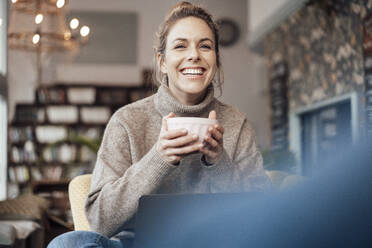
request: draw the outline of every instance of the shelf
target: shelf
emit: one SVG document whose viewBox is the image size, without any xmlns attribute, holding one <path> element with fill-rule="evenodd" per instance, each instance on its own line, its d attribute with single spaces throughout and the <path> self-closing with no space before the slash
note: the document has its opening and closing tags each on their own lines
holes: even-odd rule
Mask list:
<svg viewBox="0 0 372 248">
<path fill-rule="evenodd" d="M 110 103 L 95 103 L 91 104 L 85 103 L 35 103 L 34 106 L 39 107 L 46 108 L 44 107 L 55 106 L 62 107 L 75 106 L 79 108 L 82 107 L 112 107 L 123 106 L 125 105 Z"/>
<path fill-rule="evenodd" d="M 74 161 L 72 162 L 59 162 L 61 161 L 48 162 L 44 161 L 40 162 L 15 162 L 9 161 L 8 165 L 11 166 L 42 166 L 40 167 L 47 166 L 71 166 L 88 165 L 92 162 L 85 161 L 79 162 Z"/>
<path fill-rule="evenodd" d="M 9 125 L 9 158 L 19 162 L 9 162 L 9 178 L 20 179 L 27 178 L 27 181 L 21 183 L 22 187 L 43 187 L 47 188 L 51 185 L 66 191 L 69 180 L 44 180 L 35 182 L 34 180 L 47 179 L 71 178 L 90 170 L 96 159 L 96 152 L 92 152 L 89 148 L 98 146 L 97 141 L 102 139 L 105 127 L 114 112 L 125 105 L 148 96 L 156 91 L 155 87 L 149 86 L 128 86 L 84 85 L 76 84 L 72 85 L 58 84 L 38 88 L 35 92 L 35 103 L 17 103 L 16 108 L 15 118 Z M 87 137 L 83 141 L 73 137 Z M 33 143 L 27 145 L 26 140 Z"/>
<path fill-rule="evenodd" d="M 12 126 L 18 127 L 37 126 L 58 126 L 77 127 L 105 127 L 106 125 L 106 123 L 85 123 L 81 122 L 73 123 L 62 123 L 64 122 L 59 123 L 43 122 L 44 123 L 30 122 L 13 122 L 9 125 Z"/>
<path fill-rule="evenodd" d="M 17 162 L 9 161 L 8 164 L 10 166 L 25 166 L 29 165 L 34 166 L 32 165 L 37 165 L 37 163 L 35 162 Z"/>
<path fill-rule="evenodd" d="M 42 180 L 38 181 L 35 181 L 31 182 L 32 191 L 35 193 L 49 192 L 56 191 L 63 191 L 67 192 L 68 190 L 68 185 L 71 180 Z"/>
<path fill-rule="evenodd" d="M 18 146 L 16 147 L 20 146 L 24 146 L 27 141 L 29 141 L 35 143 L 37 143 L 35 141 L 31 140 L 24 140 L 26 141 L 21 141 L 13 142 L 9 143 L 13 146 Z"/>
</svg>

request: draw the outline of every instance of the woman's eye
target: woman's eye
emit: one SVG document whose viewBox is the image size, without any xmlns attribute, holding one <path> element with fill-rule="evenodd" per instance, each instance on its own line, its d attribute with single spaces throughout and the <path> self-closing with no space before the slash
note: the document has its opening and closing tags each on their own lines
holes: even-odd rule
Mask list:
<svg viewBox="0 0 372 248">
<path fill-rule="evenodd" d="M 211 49 L 211 46 L 209 45 L 203 44 L 205 45 L 201 45 L 201 48 L 210 49 Z"/>
<path fill-rule="evenodd" d="M 179 49 L 184 48 L 186 47 L 183 45 L 177 45 L 176 44 L 175 49 Z"/>
</svg>

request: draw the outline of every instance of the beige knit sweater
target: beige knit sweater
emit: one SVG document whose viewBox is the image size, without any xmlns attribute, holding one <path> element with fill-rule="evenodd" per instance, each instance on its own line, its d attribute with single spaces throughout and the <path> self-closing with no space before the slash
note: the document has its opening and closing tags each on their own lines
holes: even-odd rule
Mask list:
<svg viewBox="0 0 372 248">
<path fill-rule="evenodd" d="M 246 116 L 233 107 L 224 104 L 214 98 L 214 90 L 210 89 L 205 98 L 200 104 L 191 106 L 184 105 L 175 100 L 167 87 L 161 86 L 156 94 L 147 98 L 121 108 L 113 115 L 106 128 L 93 173 L 90 191 L 86 204 L 86 212 L 88 220 L 92 229 L 106 236 L 110 237 L 124 229 L 133 227 L 133 218 L 138 208 L 138 200 L 142 195 L 158 193 L 197 193 L 251 191 L 267 189 L 271 184 L 263 169 L 262 162 L 262 157 L 256 146 L 253 131 L 248 122 Z M 224 139 L 224 151 L 220 162 L 211 166 L 204 165 L 201 161 L 201 154 L 195 154 L 185 157 L 177 167 L 163 160 L 156 150 L 154 145 L 158 138 L 163 117 L 173 112 L 178 116 L 207 117 L 211 110 L 216 110 L 218 122 L 225 128 Z"/>
</svg>

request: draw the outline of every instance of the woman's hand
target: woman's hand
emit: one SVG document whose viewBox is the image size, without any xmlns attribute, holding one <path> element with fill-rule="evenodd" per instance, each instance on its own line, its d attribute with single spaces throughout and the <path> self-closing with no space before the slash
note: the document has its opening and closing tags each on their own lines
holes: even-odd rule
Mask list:
<svg viewBox="0 0 372 248">
<path fill-rule="evenodd" d="M 187 129 L 180 129 L 168 131 L 167 124 L 167 119 L 175 116 L 175 113 L 171 113 L 167 116 L 163 117 L 161 131 L 158 140 L 156 144 L 156 149 L 164 160 L 172 164 L 177 165 L 183 157 L 194 152 L 197 152 L 203 145 L 199 142 L 194 142 L 198 140 L 198 135 L 187 134 Z"/>
<path fill-rule="evenodd" d="M 220 124 L 216 124 L 214 125 L 209 127 L 208 132 L 208 133 L 204 139 L 203 146 L 199 151 L 205 156 L 205 161 L 209 164 L 214 164 L 218 162 L 222 155 L 223 151 L 223 139 L 224 129 Z M 209 114 L 209 119 L 216 119 L 216 113 L 213 109 Z"/>
</svg>

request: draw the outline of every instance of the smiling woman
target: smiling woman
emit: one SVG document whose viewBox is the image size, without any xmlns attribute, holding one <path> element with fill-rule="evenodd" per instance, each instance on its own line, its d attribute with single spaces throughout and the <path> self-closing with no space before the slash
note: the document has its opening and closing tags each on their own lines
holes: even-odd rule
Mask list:
<svg viewBox="0 0 372 248">
<path fill-rule="evenodd" d="M 235 108 L 220 102 L 214 96 L 214 90 L 222 84 L 217 27 L 211 16 L 205 9 L 187 2 L 181 2 L 172 9 L 159 30 L 155 53 L 156 66 L 155 70 L 160 86 L 156 94 L 121 108 L 113 115 L 106 128 L 93 173 L 90 191 L 86 204 L 87 218 L 90 226 L 94 232 L 80 232 L 68 233 L 57 238 L 49 247 L 77 247 L 84 244 L 98 242 L 98 247 L 125 247 L 124 242 L 131 236 L 127 233 L 133 230 L 133 222 L 138 206 L 138 201 L 141 196 L 150 194 L 181 193 L 204 193 L 250 191 L 262 191 L 271 187 L 270 181 L 263 169 L 261 152 L 257 149 L 254 133 L 245 115 Z M 195 117 L 207 119 L 211 124 L 208 128 L 207 134 L 199 136 L 195 133 L 188 132 L 185 126 L 178 129 L 168 129 L 167 120 L 176 117 Z M 119 242 L 108 238 L 125 231 Z"/>
<path fill-rule="evenodd" d="M 211 83 L 217 68 L 214 36 L 208 25 L 201 19 L 194 17 L 188 17 L 177 21 L 170 30 L 168 36 L 165 54 L 158 53 L 158 58 L 162 73 L 167 75 L 168 87 L 175 98 L 180 102 L 186 105 L 194 105 L 198 103 L 205 97 L 206 89 Z"/>
</svg>

